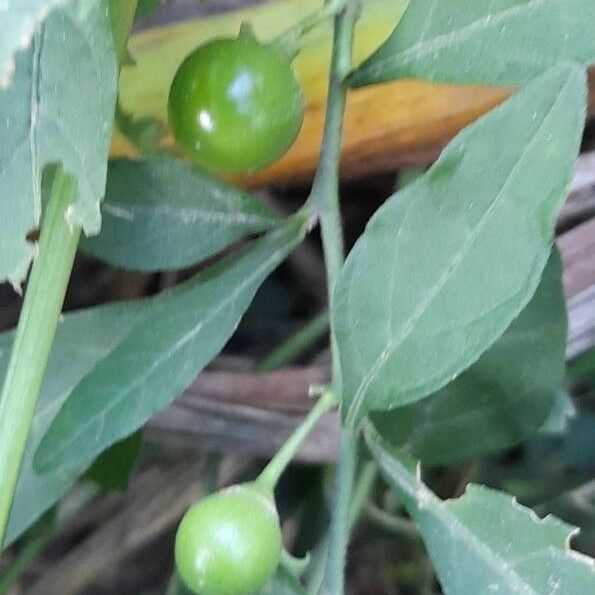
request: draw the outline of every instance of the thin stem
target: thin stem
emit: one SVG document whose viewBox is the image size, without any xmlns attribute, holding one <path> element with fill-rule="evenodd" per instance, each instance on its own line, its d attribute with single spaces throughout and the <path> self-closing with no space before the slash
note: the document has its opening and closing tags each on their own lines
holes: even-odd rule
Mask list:
<svg viewBox="0 0 595 595">
<path fill-rule="evenodd" d="M 323 139 L 319 164 L 312 188 L 311 201 L 319 216 L 328 281 L 328 302 L 332 311 L 334 290 L 337 279 L 344 262 L 344 249 L 339 202 L 339 171 L 343 122 L 347 92 L 344 80 L 351 68 L 352 62 L 353 35 L 358 9 L 355 1 L 348 1 L 335 18 L 333 45 L 327 102 L 327 108 Z M 356 465 L 356 438 L 351 429 L 343 428 L 341 435 L 341 442 L 336 476 L 335 497 L 329 537 L 329 551 L 325 573 L 320 593 L 332 595 L 342 595 L 344 591 L 344 571 L 349 531 L 349 509 Z M 337 346 L 333 330 L 331 327 L 331 344 L 333 360 L 333 387 L 337 395 L 341 394 L 342 381 Z"/>
<path fill-rule="evenodd" d="M 21 550 L 17 554 L 15 559 L 8 568 L 4 571 L 0 577 L 0 595 L 5 595 L 11 592 L 11 588 L 19 581 L 23 573 L 27 568 L 37 557 L 49 540 L 53 534 L 54 526 L 54 519 L 51 513 L 42 518 L 37 527 L 27 539 Z"/>
<path fill-rule="evenodd" d="M 358 474 L 357 480 L 352 491 L 352 496 L 349 508 L 349 527 L 350 531 L 354 527 L 360 516 L 362 510 L 368 500 L 370 492 L 374 484 L 377 477 L 377 468 L 375 462 L 372 461 L 365 464 Z M 313 558 L 309 571 L 307 595 L 315 595 L 319 593 L 324 578 L 325 568 L 328 559 L 329 541 L 327 536 L 321 544 L 317 547 L 317 551 Z"/>
<path fill-rule="evenodd" d="M 303 19 L 283 32 L 273 39 L 271 43 L 291 58 L 293 58 L 299 51 L 301 47 L 303 37 L 322 22 L 335 16 L 346 4 L 347 0 L 332 0 L 327 2 L 319 9 L 308 15 Z"/>
<path fill-rule="evenodd" d="M 332 392 L 327 390 L 322 395 L 303 421 L 293 433 L 265 468 L 259 476 L 256 481 L 264 487 L 273 491 L 281 475 L 293 458 L 296 452 L 303 441 L 322 417 L 331 409 L 335 406 L 336 402 Z"/>
<path fill-rule="evenodd" d="M 329 329 L 330 319 L 328 310 L 325 310 L 316 316 L 298 331 L 277 347 L 257 364 L 256 369 L 259 372 L 266 372 L 274 370 L 292 361 L 315 342 L 328 333 Z"/>
<path fill-rule="evenodd" d="M 383 510 L 370 502 L 366 506 L 366 513 L 369 519 L 380 527 L 389 532 L 394 533 L 414 539 L 419 539 L 420 535 L 416 525 L 411 521 L 405 518 L 394 515 Z"/>
<path fill-rule="evenodd" d="M 352 529 L 359 518 L 362 511 L 368 501 L 371 490 L 378 476 L 377 464 L 373 461 L 368 461 L 363 467 L 359 473 L 353 491 L 349 513 L 349 525 Z"/>
<path fill-rule="evenodd" d="M 350 70 L 355 19 L 355 7 L 349 3 L 335 19 L 335 28 L 327 104 L 327 110 L 319 164 L 312 188 L 311 197 L 320 218 L 324 252 L 328 281 L 329 303 L 332 303 L 332 295 L 335 283 L 344 261 L 344 246 L 339 205 L 339 170 L 343 121 L 346 99 L 346 88 L 342 81 Z"/>
<path fill-rule="evenodd" d="M 347 548 L 350 531 L 350 505 L 355 475 L 356 463 L 357 439 L 349 428 L 343 428 L 341 435 L 341 439 L 334 491 L 334 499 L 329 538 L 328 553 L 323 581 L 320 591 L 320 595 L 344 595 L 344 576 Z"/>
<path fill-rule="evenodd" d="M 335 19 L 333 45 L 327 101 L 327 109 L 319 163 L 312 188 L 310 200 L 319 215 L 327 278 L 328 303 L 332 310 L 333 294 L 337 279 L 344 262 L 344 248 L 339 201 L 339 172 L 341 149 L 341 141 L 347 90 L 344 81 L 351 68 L 354 26 L 357 16 L 355 2 L 348 2 Z M 333 356 L 333 384 L 337 393 L 340 394 L 341 380 L 338 353 L 333 333 L 331 333 L 331 345 Z"/>
<path fill-rule="evenodd" d="M 69 279 L 81 230 L 71 228 L 66 220 L 66 211 L 76 195 L 73 178 L 57 170 L 53 183 L 51 194 L 43 220 L 39 245 L 39 254 L 33 265 L 5 379 L 0 401 L 0 543 L 3 543 L 13 496 L 26 443 Z"/>
</svg>

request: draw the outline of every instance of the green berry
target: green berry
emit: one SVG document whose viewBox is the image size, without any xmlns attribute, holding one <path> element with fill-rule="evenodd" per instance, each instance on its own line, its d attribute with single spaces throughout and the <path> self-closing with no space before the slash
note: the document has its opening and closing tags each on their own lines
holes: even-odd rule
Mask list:
<svg viewBox="0 0 595 595">
<path fill-rule="evenodd" d="M 200 46 L 186 58 L 177 72 L 171 85 L 168 105 L 170 126 L 179 147 L 198 164 L 210 170 L 226 172 L 252 171 L 273 162 L 286 152 L 296 138 L 303 120 L 304 102 L 301 89 L 288 59 L 272 46 L 260 43 L 249 28 L 244 27 L 237 38 L 217 39 Z"/>
<path fill-rule="evenodd" d="M 281 555 L 282 539 L 278 516 L 272 494 L 253 482 L 228 488 L 210 496 L 192 506 L 182 519 L 176 535 L 175 554 L 177 570 L 184 583 L 197 595 L 248 595 L 263 587 L 275 572 Z"/>
</svg>

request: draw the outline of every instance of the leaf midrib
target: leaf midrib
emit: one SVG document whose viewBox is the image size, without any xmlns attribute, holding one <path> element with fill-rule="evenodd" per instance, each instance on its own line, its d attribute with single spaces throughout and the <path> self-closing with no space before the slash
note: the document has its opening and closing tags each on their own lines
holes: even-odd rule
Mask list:
<svg viewBox="0 0 595 595">
<path fill-rule="evenodd" d="M 558 105 L 566 89 L 571 82 L 568 76 L 554 100 L 531 137 L 530 141 L 525 145 L 520 156 L 487 210 L 461 248 L 453 258 L 448 268 L 428 295 L 420 304 L 413 313 L 407 324 L 403 328 L 403 332 L 392 341 L 383 349 L 358 387 L 348 413 L 348 421 L 353 422 L 359 412 L 369 386 L 374 380 L 395 351 L 410 335 L 416 323 L 426 311 L 457 269 L 477 238 L 479 233 L 491 218 L 492 214 L 501 203 L 504 193 L 513 177 L 518 173 L 520 164 L 532 148 L 537 138 L 549 120 L 553 111 Z"/>
<path fill-rule="evenodd" d="M 474 33 L 488 27 L 499 26 L 504 22 L 518 16 L 531 9 L 547 3 L 552 0 L 530 0 L 524 5 L 511 7 L 499 13 L 484 16 L 462 27 L 432 38 L 427 41 L 421 41 L 400 52 L 375 60 L 373 64 L 364 70 L 368 72 L 370 76 L 378 76 L 385 67 L 404 65 L 425 57 L 430 54 L 435 53 L 467 40 L 472 37 Z"/>
<path fill-rule="evenodd" d="M 384 449 L 380 439 L 374 434 L 372 437 L 376 460 L 392 480 L 399 485 L 399 489 L 403 491 L 414 500 L 419 514 L 426 510 L 444 526 L 449 533 L 459 534 L 464 544 L 471 548 L 475 547 L 479 552 L 490 568 L 494 569 L 495 574 L 503 578 L 505 584 L 509 584 L 518 593 L 517 588 L 523 588 L 523 595 L 541 595 L 532 588 L 516 570 L 515 565 L 507 561 L 484 542 L 448 507 L 448 501 L 443 501 L 438 498 L 421 482 L 413 483 L 407 479 L 410 474 L 399 461 L 395 459 Z M 420 505 L 418 495 L 420 490 L 429 501 L 429 507 Z M 387 468 L 387 460 L 390 467 L 390 472 Z M 462 502 L 461 498 L 453 502 Z M 511 578 L 515 579 L 512 583 Z M 399 482 L 396 478 L 400 478 Z"/>
<path fill-rule="evenodd" d="M 119 397 L 112 399 L 99 415 L 88 418 L 86 422 L 77 425 L 77 431 L 73 433 L 67 441 L 62 441 L 52 450 L 53 456 L 46 460 L 46 465 L 51 466 L 53 461 L 60 458 L 60 454 L 65 450 L 75 452 L 69 447 L 78 441 L 80 436 L 85 434 L 87 430 L 97 424 L 101 424 L 99 429 L 102 430 L 108 415 L 114 409 L 140 384 L 146 381 L 163 362 L 169 358 L 171 353 L 180 349 L 201 331 L 203 327 L 213 321 L 228 304 L 233 301 L 271 265 L 285 249 L 279 247 L 268 259 L 239 285 L 236 290 L 229 294 L 212 310 L 210 314 L 191 330 L 175 343 L 174 349 L 167 351 L 167 358 L 164 352 L 140 375 L 121 392 Z M 131 330 L 125 341 L 131 336 L 137 326 L 136 324 Z M 116 349 L 120 349 L 123 343 L 118 344 Z M 141 320 L 138 324 L 143 324 L 145 320 Z M 96 434 L 95 442 L 100 434 Z M 97 369 L 95 367 L 90 373 Z M 56 467 L 53 471 L 60 469 Z"/>
</svg>

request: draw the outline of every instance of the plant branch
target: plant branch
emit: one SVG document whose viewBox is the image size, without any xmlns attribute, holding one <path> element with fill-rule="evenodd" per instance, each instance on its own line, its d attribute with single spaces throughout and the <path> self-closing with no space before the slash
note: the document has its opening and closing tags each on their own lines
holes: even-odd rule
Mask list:
<svg viewBox="0 0 595 595">
<path fill-rule="evenodd" d="M 367 502 L 370 494 L 378 475 L 376 463 L 371 461 L 363 465 L 358 474 L 357 480 L 353 488 L 349 510 L 349 529 L 351 530 L 357 522 L 363 509 Z M 313 558 L 309 572 L 307 595 L 315 595 L 319 593 L 324 577 L 326 563 L 328 558 L 329 546 L 328 536 L 318 547 L 317 551 Z"/>
<path fill-rule="evenodd" d="M 328 310 L 325 310 L 316 316 L 298 331 L 277 347 L 272 351 L 257 364 L 255 369 L 259 372 L 268 372 L 279 368 L 292 361 L 301 353 L 308 348 L 316 341 L 328 333 L 330 320 Z"/>
<path fill-rule="evenodd" d="M 378 507 L 372 503 L 368 502 L 365 509 L 368 518 L 380 527 L 389 532 L 398 534 L 416 540 L 420 539 L 420 533 L 415 523 L 408 519 L 394 515 Z"/>
<path fill-rule="evenodd" d="M 326 390 L 306 417 L 268 464 L 259 476 L 256 481 L 271 490 L 273 490 L 285 468 L 289 465 L 300 445 L 320 419 L 336 404 L 335 398 L 331 391 Z"/>
<path fill-rule="evenodd" d="M 53 182 L 51 193 L 42 224 L 38 256 L 33 265 L 0 399 L 0 543 L 3 543 L 12 501 L 29 432 L 70 275 L 81 229 L 72 229 L 66 221 L 66 213 L 75 196 L 75 183 L 71 177 L 57 169 Z"/>
<path fill-rule="evenodd" d="M 293 58 L 300 50 L 303 37 L 322 22 L 335 16 L 343 9 L 348 0 L 331 0 L 324 3 L 322 7 L 307 16 L 274 38 L 271 43 L 291 58 Z"/>
<path fill-rule="evenodd" d="M 348 1 L 335 18 L 332 54 L 325 124 L 320 159 L 313 185 L 310 201 L 319 216 L 327 274 L 328 301 L 332 312 L 333 296 L 337 279 L 344 262 L 344 247 L 339 202 L 339 173 L 342 132 L 347 90 L 343 81 L 351 69 L 354 27 L 357 18 L 358 8 L 355 1 Z M 356 466 L 357 439 L 352 430 L 348 428 L 342 430 L 335 486 L 335 498 L 330 530 L 327 562 L 320 594 L 342 595 L 344 591 L 344 570 L 349 531 L 349 510 Z M 342 381 L 337 347 L 331 323 L 331 344 L 333 360 L 333 386 L 337 395 L 341 394 Z"/>
<path fill-rule="evenodd" d="M 75 199 L 75 181 L 60 169 L 55 169 L 50 198 L 43 217 L 38 256 L 32 268 L 0 399 L 0 549 L 3 543 L 20 467 L 46 367 L 73 264 L 81 229 L 72 229 L 66 221 L 66 211 Z M 109 9 L 115 50 L 119 62 L 124 61 L 126 44 L 135 16 L 138 0 L 109 0 Z"/>
</svg>

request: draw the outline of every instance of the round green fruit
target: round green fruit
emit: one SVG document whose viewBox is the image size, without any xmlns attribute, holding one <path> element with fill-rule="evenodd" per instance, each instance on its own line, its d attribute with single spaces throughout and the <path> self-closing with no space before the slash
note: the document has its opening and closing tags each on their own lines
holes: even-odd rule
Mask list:
<svg viewBox="0 0 595 595">
<path fill-rule="evenodd" d="M 192 506 L 184 516 L 178 528 L 175 545 L 175 556 L 178 573 L 186 585 L 198 595 L 248 595 L 263 587 L 275 572 L 281 555 L 282 541 L 278 516 L 272 494 L 254 483 L 248 483 L 231 487 L 212 495 Z"/>
<path fill-rule="evenodd" d="M 304 102 L 302 92 L 289 61 L 273 46 L 260 43 L 249 28 L 244 27 L 237 38 L 216 39 L 201 46 L 188 56 L 177 71 L 170 89 L 168 108 L 170 126 L 179 147 L 198 164 L 208 169 L 223 172 L 244 172 L 258 169 L 274 161 L 284 154 L 294 141 L 301 127 L 304 111 Z"/>
</svg>

